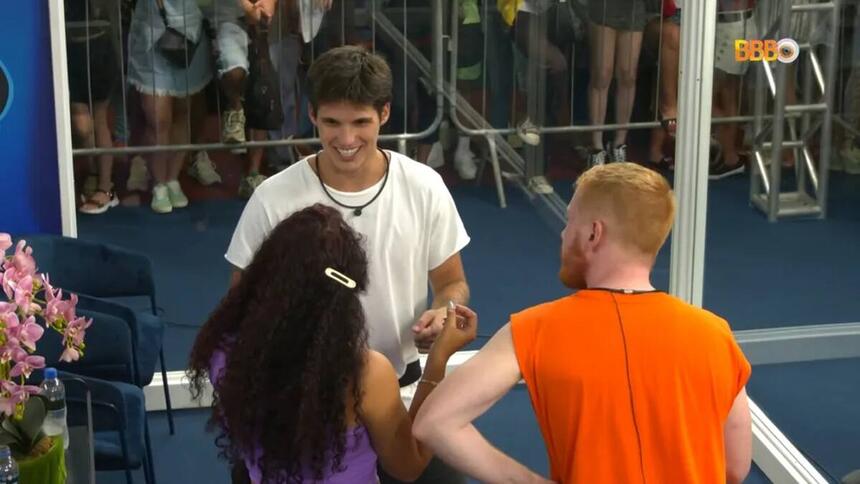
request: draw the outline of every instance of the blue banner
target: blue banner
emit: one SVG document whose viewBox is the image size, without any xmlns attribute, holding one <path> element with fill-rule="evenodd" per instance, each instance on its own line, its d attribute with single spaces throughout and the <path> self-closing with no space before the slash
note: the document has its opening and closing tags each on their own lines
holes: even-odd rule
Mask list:
<svg viewBox="0 0 860 484">
<path fill-rule="evenodd" d="M 24 2 L 0 2 L 0 181 L 0 231 L 16 234 L 37 233 L 61 233 L 62 229 L 52 66 L 49 8 L 49 0 L 37 0 Z"/>
</svg>

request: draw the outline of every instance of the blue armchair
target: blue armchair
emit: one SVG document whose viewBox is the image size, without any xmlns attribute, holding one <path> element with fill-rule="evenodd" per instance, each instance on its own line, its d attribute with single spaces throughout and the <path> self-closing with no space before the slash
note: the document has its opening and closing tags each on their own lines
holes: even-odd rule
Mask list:
<svg viewBox="0 0 860 484">
<path fill-rule="evenodd" d="M 147 484 L 156 484 L 143 392 L 139 387 L 125 383 L 101 380 L 61 371 L 60 376 L 66 389 L 67 421 L 70 426 L 91 426 L 93 450 L 96 470 L 124 470 L 127 484 L 133 484 L 131 470 L 142 468 Z"/>
<path fill-rule="evenodd" d="M 174 433 L 174 423 L 162 344 L 165 325 L 158 315 L 154 280 L 151 261 L 144 255 L 111 245 L 52 235 L 36 235 L 24 238 L 33 249 L 41 272 L 49 274 L 52 284 L 69 292 L 77 293 L 82 301 L 78 303 L 82 308 L 105 312 L 126 320 L 134 329 L 132 334 L 135 357 L 134 369 L 136 373 L 133 383 L 143 387 L 151 381 L 155 368 L 155 359 L 159 360 L 170 434 Z M 99 298 L 144 297 L 149 300 L 149 311 L 133 311 L 117 302 L 106 307 Z"/>
</svg>

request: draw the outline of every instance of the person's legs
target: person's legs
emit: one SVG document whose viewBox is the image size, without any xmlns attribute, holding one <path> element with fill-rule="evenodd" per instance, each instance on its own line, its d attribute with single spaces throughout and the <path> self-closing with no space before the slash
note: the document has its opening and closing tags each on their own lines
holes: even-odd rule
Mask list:
<svg viewBox="0 0 860 484">
<path fill-rule="evenodd" d="M 663 22 L 662 42 L 660 48 L 660 97 L 659 112 L 662 119 L 676 119 L 677 113 L 678 79 L 680 36 L 680 27 L 672 21 L 668 20 Z M 669 130 L 670 134 L 674 134 L 674 130 L 670 126 Z"/>
<path fill-rule="evenodd" d="M 167 162 L 167 171 L 166 169 L 168 195 L 172 208 L 185 208 L 188 204 L 188 200 L 181 188 L 178 179 L 184 165 L 187 154 L 185 151 L 177 151 L 172 153 Z M 173 98 L 172 109 L 172 121 L 170 129 L 170 142 L 175 145 L 186 144 L 190 143 L 189 114 L 190 97 L 183 98 Z"/>
<path fill-rule="evenodd" d="M 718 93 L 719 102 L 723 115 L 729 117 L 737 116 L 739 111 L 738 102 L 740 79 L 738 76 L 726 75 L 720 84 L 721 88 Z M 737 150 L 737 141 L 738 127 L 736 123 L 721 124 L 719 139 L 723 152 L 723 159 L 728 166 L 735 166 L 739 162 Z"/>
<path fill-rule="evenodd" d="M 567 79 L 568 67 L 565 55 L 560 48 L 550 41 L 547 30 L 535 33 L 533 29 L 539 29 L 540 18 L 535 14 L 520 12 L 517 17 L 514 32 L 514 38 L 516 46 L 530 59 L 542 59 L 541 67 L 547 70 L 547 80 L 555 99 L 552 103 L 551 115 L 553 119 L 552 123 L 558 125 L 567 125 L 570 117 L 570 105 Z M 522 139 L 526 142 L 533 145 L 539 143 L 539 135 L 530 131 L 532 121 L 528 117 L 520 127 Z M 534 78 L 536 73 L 530 72 L 529 77 Z"/>
<path fill-rule="evenodd" d="M 263 148 L 252 148 L 248 150 L 248 173 L 240 182 L 239 191 L 239 195 L 244 198 L 250 198 L 254 190 L 267 178 L 260 173 L 264 150 Z M 268 137 L 268 132 L 264 130 L 250 129 L 249 132 L 250 136 L 253 141 L 265 141 Z"/>
<path fill-rule="evenodd" d="M 591 69 L 588 92 L 588 100 L 589 112 L 592 126 L 604 124 L 608 100 L 608 92 L 612 78 L 616 40 L 616 30 L 591 23 L 590 30 Z M 598 164 L 603 162 L 605 157 L 602 131 L 593 131 L 592 136 L 592 143 L 593 155 L 589 161 L 590 164 Z"/>
<path fill-rule="evenodd" d="M 659 101 L 657 105 L 658 115 L 664 126 L 652 130 L 649 149 L 649 161 L 661 168 L 671 168 L 673 161 L 671 156 L 664 156 L 663 147 L 667 136 L 674 136 L 676 131 L 678 70 L 679 56 L 679 26 L 674 19 L 665 19 L 660 24 L 662 31 L 660 35 L 660 64 Z"/>
<path fill-rule="evenodd" d="M 101 213 L 118 204 L 118 200 L 113 193 L 112 171 L 113 165 L 113 154 L 98 155 L 98 188 L 87 200 L 81 208 L 81 212 L 94 214 Z M 108 121 L 108 101 L 95 102 L 93 109 L 94 133 L 96 146 L 100 148 L 111 148 L 113 144 L 112 136 Z"/>
<path fill-rule="evenodd" d="M 717 137 L 721 150 L 721 156 L 710 165 L 710 179 L 719 179 L 744 172 L 744 167 L 740 161 L 737 148 L 737 140 L 738 128 L 737 123 L 721 123 L 716 127 Z M 730 117 L 738 115 L 739 105 L 740 76 L 725 73 L 719 70 L 715 70 L 714 81 L 713 117 Z"/>
<path fill-rule="evenodd" d="M 669 168 L 665 166 L 668 162 L 669 157 L 665 157 L 663 149 L 666 138 L 666 131 L 661 127 L 651 129 L 650 135 L 648 160 L 654 167 L 661 168 Z"/>
<path fill-rule="evenodd" d="M 94 104 L 94 119 L 95 137 L 96 145 L 100 148 L 109 148 L 113 147 L 112 135 L 108 121 L 108 101 L 102 101 Z M 99 189 L 105 191 L 109 191 L 113 188 L 112 177 L 113 155 L 107 154 L 98 156 L 99 180 Z"/>
<path fill-rule="evenodd" d="M 487 33 L 487 58 L 486 63 L 487 77 L 487 85 L 490 92 L 490 101 L 487 106 L 491 125 L 496 128 L 507 128 L 511 121 L 511 103 L 512 105 L 514 71 L 512 45 L 504 22 L 497 8 L 482 8 L 481 13 L 487 12 L 485 18 Z"/>
<path fill-rule="evenodd" d="M 92 117 L 90 113 L 89 106 L 85 103 L 72 102 L 70 106 L 71 119 L 73 139 L 76 146 L 80 146 L 86 148 L 90 148 L 95 146 L 94 132 L 94 125 Z"/>
<path fill-rule="evenodd" d="M 615 122 L 621 124 L 629 122 L 631 118 L 635 96 L 638 61 L 642 42 L 642 32 L 628 31 L 617 32 L 615 64 L 615 77 L 617 82 L 616 91 L 615 114 Z M 615 132 L 613 147 L 613 161 L 627 161 L 626 156 L 626 129 L 620 129 Z"/>
<path fill-rule="evenodd" d="M 206 151 L 189 152 L 191 160 L 188 170 L 188 174 L 195 179 L 202 185 L 207 186 L 222 182 L 220 174 L 218 173 L 214 164 Z M 190 120 L 189 125 L 191 143 L 197 144 L 203 141 L 202 137 L 203 127 L 205 123 L 208 112 L 205 91 L 201 91 L 191 97 L 190 106 Z"/>
<path fill-rule="evenodd" d="M 173 123 L 173 97 L 152 95 L 140 93 L 141 107 L 144 120 L 144 127 L 142 135 L 142 142 L 147 145 L 165 145 L 170 143 L 170 136 Z M 168 152 L 156 152 L 149 155 L 151 172 L 155 182 L 151 206 L 153 210 L 159 213 L 167 213 L 173 210 L 168 196 L 166 184 L 169 180 L 168 165 L 168 158 L 173 155 Z"/>
<path fill-rule="evenodd" d="M 245 142 L 245 117 L 242 104 L 246 86 L 247 73 L 249 68 L 248 51 L 249 38 L 244 28 L 239 24 L 239 20 L 221 20 L 217 25 L 216 40 L 218 51 L 219 84 L 226 101 L 222 118 L 222 137 L 224 143 L 238 143 Z"/>
<path fill-rule="evenodd" d="M 85 148 L 91 148 L 95 146 L 93 120 L 87 103 L 81 102 L 70 102 L 70 114 L 73 140 L 74 146 Z M 81 188 L 81 193 L 84 198 L 89 198 L 94 194 L 98 187 L 98 175 L 96 163 L 92 156 L 86 158 L 87 164 L 87 175 Z"/>
</svg>

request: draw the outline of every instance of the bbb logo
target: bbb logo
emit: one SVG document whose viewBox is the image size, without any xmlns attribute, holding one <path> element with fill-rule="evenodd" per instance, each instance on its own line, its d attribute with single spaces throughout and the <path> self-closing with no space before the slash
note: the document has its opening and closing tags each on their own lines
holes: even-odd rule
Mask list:
<svg viewBox="0 0 860 484">
<path fill-rule="evenodd" d="M 12 89 L 10 77 L 3 63 L 0 61 L 0 120 L 2 120 L 11 104 L 12 98 Z"/>
<path fill-rule="evenodd" d="M 749 40 L 739 39 L 735 40 L 735 59 L 739 62 L 744 62 L 749 61 L 756 62 L 763 61 L 770 62 L 777 60 L 783 63 L 790 63 L 795 61 L 799 55 L 799 46 L 797 42 L 792 39 L 786 38 L 778 41 L 774 40 Z"/>
</svg>

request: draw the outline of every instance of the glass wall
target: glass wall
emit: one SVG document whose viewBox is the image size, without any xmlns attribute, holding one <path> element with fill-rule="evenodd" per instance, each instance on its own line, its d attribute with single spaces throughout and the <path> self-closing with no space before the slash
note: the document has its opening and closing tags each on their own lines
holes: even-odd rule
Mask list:
<svg viewBox="0 0 860 484">
<path fill-rule="evenodd" d="M 515 311 L 566 293 L 556 280 L 559 231 L 575 177 L 594 164 L 627 159 L 651 167 L 674 181 L 675 166 L 692 161 L 676 159 L 681 28 L 687 0 L 455 1 L 349 0 L 260 3 L 246 10 L 228 0 L 64 0 L 79 238 L 115 244 L 147 255 L 153 262 L 160 314 L 167 323 L 165 350 L 168 370 L 184 370 L 196 332 L 229 288 L 231 266 L 223 257 L 247 200 L 261 183 L 319 149 L 308 111 L 308 68 L 315 58 L 335 45 L 358 44 L 382 54 L 392 67 L 394 84 L 391 113 L 382 145 L 435 168 L 446 182 L 472 240 L 462 253 L 474 307 L 483 318 L 478 347 Z M 716 14 L 704 294 L 704 306 L 726 318 L 737 332 L 859 321 L 860 223 L 860 13 L 857 2 L 719 0 Z M 756 365 L 749 393 L 799 447 L 837 477 L 851 469 L 850 459 L 830 450 L 860 435 L 845 402 L 856 401 L 857 385 L 844 385 L 856 371 L 858 358 L 804 363 L 788 346 L 760 359 L 759 346 L 747 346 Z M 775 44 L 777 58 L 799 54 L 793 62 L 737 60 L 739 55 L 786 38 L 794 42 Z M 653 284 L 669 289 L 669 244 L 658 258 Z M 823 417 L 837 445 L 813 430 Z M 832 395 L 824 412 L 812 402 L 822 394 Z M 829 357 L 811 350 L 801 359 Z"/>
<path fill-rule="evenodd" d="M 824 336 L 835 330 L 811 325 L 857 322 L 860 317 L 860 306 L 851 294 L 860 268 L 860 226 L 856 208 L 860 199 L 858 116 L 860 41 L 858 2 L 848 1 L 837 4 L 805 0 L 789 2 L 760 0 L 756 2 L 719 2 L 716 29 L 713 111 L 708 200 L 704 306 L 727 318 L 743 342 L 754 365 L 748 392 L 766 414 L 821 471 L 837 480 L 858 466 L 856 461 L 840 450 L 860 435 L 855 411 L 845 403 L 860 396 L 860 387 L 849 382 L 860 364 L 860 355 L 838 350 L 841 341 L 857 333 L 846 324 L 840 337 L 829 339 Z M 736 46 L 744 58 L 755 59 L 752 39 L 759 39 L 767 57 L 767 41 L 777 45 L 773 61 L 737 61 Z"/>
</svg>

